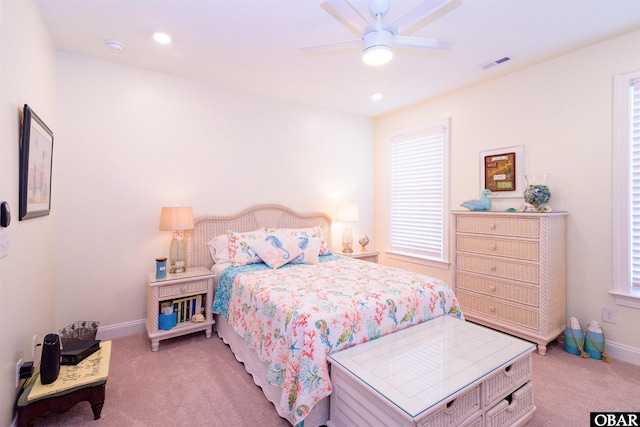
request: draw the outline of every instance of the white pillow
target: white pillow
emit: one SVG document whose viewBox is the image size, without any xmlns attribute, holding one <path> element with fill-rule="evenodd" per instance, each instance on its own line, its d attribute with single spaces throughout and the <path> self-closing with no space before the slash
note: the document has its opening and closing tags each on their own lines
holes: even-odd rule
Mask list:
<svg viewBox="0 0 640 427">
<path fill-rule="evenodd" d="M 206 244 L 209 248 L 213 261 L 217 264 L 230 262 L 229 253 L 229 241 L 228 236 L 225 234 L 214 237 L 214 238 Z"/>
</svg>

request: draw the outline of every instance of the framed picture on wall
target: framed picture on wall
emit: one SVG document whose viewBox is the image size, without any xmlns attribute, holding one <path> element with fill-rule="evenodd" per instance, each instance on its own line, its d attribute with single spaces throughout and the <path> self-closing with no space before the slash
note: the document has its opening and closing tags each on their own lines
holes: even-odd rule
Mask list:
<svg viewBox="0 0 640 427">
<path fill-rule="evenodd" d="M 19 220 L 29 219 L 50 214 L 51 203 L 52 160 L 53 144 L 53 133 L 27 104 L 24 104 L 20 143 L 19 192 Z"/>
<path fill-rule="evenodd" d="M 522 197 L 524 190 L 524 146 L 521 145 L 491 150 L 484 151 L 480 153 L 480 192 L 486 188 L 492 191 L 491 197 Z"/>
</svg>

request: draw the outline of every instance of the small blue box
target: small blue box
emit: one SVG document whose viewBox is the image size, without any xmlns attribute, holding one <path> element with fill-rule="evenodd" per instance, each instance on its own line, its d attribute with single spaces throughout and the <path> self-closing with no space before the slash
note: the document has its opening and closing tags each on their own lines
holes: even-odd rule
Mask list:
<svg viewBox="0 0 640 427">
<path fill-rule="evenodd" d="M 159 314 L 159 329 L 162 330 L 167 330 L 171 329 L 176 326 L 177 313 L 175 312 L 174 312 L 170 314 Z"/>
</svg>

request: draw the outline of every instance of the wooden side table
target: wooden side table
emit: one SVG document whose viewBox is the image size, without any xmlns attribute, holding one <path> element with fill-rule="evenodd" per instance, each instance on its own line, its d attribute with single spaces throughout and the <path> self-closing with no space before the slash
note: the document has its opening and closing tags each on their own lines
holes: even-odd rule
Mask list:
<svg viewBox="0 0 640 427">
<path fill-rule="evenodd" d="M 33 426 L 36 419 L 48 413 L 64 413 L 80 402 L 85 401 L 90 403 L 95 420 L 100 418 L 105 399 L 105 391 L 108 374 L 111 346 L 111 340 L 100 343 L 100 349 L 76 365 L 62 365 L 57 380 L 50 384 L 42 385 L 39 374 L 34 375 L 19 397 L 17 404 L 18 414 L 17 427 Z"/>
<path fill-rule="evenodd" d="M 337 255 L 347 256 L 353 258 L 359 259 L 370 262 L 378 263 L 378 258 L 379 252 L 359 252 L 355 251 L 352 253 L 348 253 L 336 252 Z"/>
<path fill-rule="evenodd" d="M 213 303 L 213 279 L 215 275 L 205 267 L 193 267 L 183 273 L 177 274 L 167 273 L 166 278 L 156 278 L 155 273 L 148 273 L 147 277 L 148 285 L 148 300 L 146 326 L 148 335 L 151 340 L 151 351 L 158 351 L 160 340 L 171 338 L 198 331 L 205 331 L 206 337 L 210 339 L 212 332 L 212 326 L 215 322 L 211 310 Z M 177 302 L 192 298 L 199 302 L 204 309 L 204 320 L 200 322 L 191 322 L 191 316 L 195 313 L 191 304 L 189 308 L 189 315 L 177 320 L 177 325 L 165 330 L 160 329 L 159 320 L 161 302 Z M 198 307 L 197 312 L 202 309 Z"/>
</svg>

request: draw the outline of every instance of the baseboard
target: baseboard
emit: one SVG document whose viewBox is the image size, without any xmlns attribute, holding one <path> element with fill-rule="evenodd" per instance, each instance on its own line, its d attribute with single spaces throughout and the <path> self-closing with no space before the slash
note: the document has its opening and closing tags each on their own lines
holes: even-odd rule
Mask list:
<svg viewBox="0 0 640 427">
<path fill-rule="evenodd" d="M 145 319 L 117 324 L 104 326 L 100 326 L 96 335 L 96 339 L 103 340 L 104 341 L 127 336 L 144 333 L 146 332 Z"/>
<path fill-rule="evenodd" d="M 606 350 L 609 357 L 613 359 L 629 363 L 636 365 L 640 365 L 640 349 L 609 341 L 606 341 Z"/>
<path fill-rule="evenodd" d="M 144 318 L 139 320 L 106 326 L 100 326 L 96 338 L 102 340 L 108 340 L 137 334 L 146 333 L 146 326 Z M 622 361 L 636 365 L 640 365 L 640 349 L 613 342 L 607 340 L 607 354 L 613 359 Z"/>
</svg>

